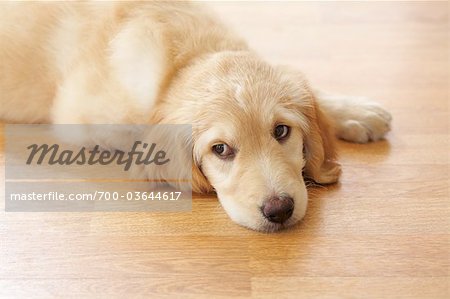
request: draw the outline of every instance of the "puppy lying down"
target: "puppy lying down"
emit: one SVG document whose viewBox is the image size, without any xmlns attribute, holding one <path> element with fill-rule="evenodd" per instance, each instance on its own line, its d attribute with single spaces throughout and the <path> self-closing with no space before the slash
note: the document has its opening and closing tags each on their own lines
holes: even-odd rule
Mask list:
<svg viewBox="0 0 450 299">
<path fill-rule="evenodd" d="M 182 2 L 153 2 L 61 3 L 0 3 L 0 118 L 10 122 L 33 123 L 79 124 L 132 123 L 193 124 L 193 190 L 200 193 L 215 191 L 222 205 L 232 220 L 254 230 L 272 231 L 293 225 L 304 217 L 308 199 L 303 175 L 320 184 L 329 184 L 337 181 L 341 172 L 333 143 L 335 136 L 353 142 L 364 143 L 381 139 L 389 131 L 391 118 L 389 113 L 367 99 L 325 95 L 312 90 L 299 72 L 270 64 L 260 58 L 239 38 L 217 21 L 215 17 L 198 5 Z"/>
</svg>

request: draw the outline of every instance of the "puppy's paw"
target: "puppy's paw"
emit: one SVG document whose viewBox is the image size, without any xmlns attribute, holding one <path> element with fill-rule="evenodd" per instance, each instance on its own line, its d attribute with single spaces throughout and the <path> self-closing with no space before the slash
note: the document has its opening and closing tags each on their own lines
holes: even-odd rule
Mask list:
<svg viewBox="0 0 450 299">
<path fill-rule="evenodd" d="M 390 130 L 392 117 L 389 112 L 388 112 L 376 103 L 364 98 L 357 98 L 353 99 L 349 99 L 339 116 L 337 127 L 337 133 L 338 137 L 347 141 L 359 143 L 365 143 L 382 139 Z"/>
</svg>

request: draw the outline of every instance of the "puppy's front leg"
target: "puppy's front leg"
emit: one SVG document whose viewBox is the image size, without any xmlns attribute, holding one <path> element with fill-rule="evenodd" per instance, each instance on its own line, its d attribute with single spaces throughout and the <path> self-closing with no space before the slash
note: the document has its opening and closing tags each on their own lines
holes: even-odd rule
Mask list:
<svg viewBox="0 0 450 299">
<path fill-rule="evenodd" d="M 319 92 L 315 92 L 316 99 L 319 104 L 321 109 L 329 118 L 336 131 L 337 137 L 351 142 L 360 143 L 366 143 L 370 141 L 376 141 L 382 139 L 390 129 L 391 122 L 392 118 L 390 114 L 377 103 L 370 100 L 364 97 L 359 97 L 337 96 L 329 95 Z"/>
</svg>

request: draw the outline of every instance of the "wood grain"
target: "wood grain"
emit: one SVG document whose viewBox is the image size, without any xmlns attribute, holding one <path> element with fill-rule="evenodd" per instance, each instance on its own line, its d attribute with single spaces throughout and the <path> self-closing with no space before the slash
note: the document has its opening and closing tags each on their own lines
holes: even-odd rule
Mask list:
<svg viewBox="0 0 450 299">
<path fill-rule="evenodd" d="M 447 2 L 332 2 L 246 3 L 219 2 L 210 5 L 264 57 L 274 63 L 289 64 L 301 69 L 307 74 L 313 85 L 331 92 L 369 96 L 381 102 L 394 116 L 393 130 L 385 141 L 364 145 L 338 142 L 344 173 L 339 185 L 311 189 L 310 209 L 304 221 L 292 229 L 274 234 L 263 234 L 240 227 L 230 221 L 213 196 L 198 196 L 194 198 L 192 213 L 0 213 L 0 298 L 118 298 L 122 297 L 191 298 L 449 298 L 450 239 L 449 172 L 449 34 Z M 3 152 L 4 140 L 0 138 L 0 151 Z M 4 156 L 0 153 L 0 164 L 4 166 Z M 4 181 L 3 166 L 0 179 Z"/>
</svg>

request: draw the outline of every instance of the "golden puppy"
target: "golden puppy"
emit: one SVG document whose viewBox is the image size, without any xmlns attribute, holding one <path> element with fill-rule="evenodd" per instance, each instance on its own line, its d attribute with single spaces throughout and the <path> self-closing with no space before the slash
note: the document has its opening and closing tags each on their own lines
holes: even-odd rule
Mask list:
<svg viewBox="0 0 450 299">
<path fill-rule="evenodd" d="M 0 4 L 0 106 L 0 117 L 8 121 L 34 123 L 185 123 L 193 125 L 193 187 L 196 192 L 216 191 L 219 199 L 229 216 L 238 223 L 256 230 L 271 231 L 294 224 L 304 217 L 307 206 L 307 195 L 303 174 L 322 184 L 335 183 L 341 174 L 333 143 L 334 134 L 349 141 L 362 143 L 382 138 L 389 129 L 391 116 L 376 104 L 365 99 L 325 96 L 313 92 L 300 73 L 280 67 L 273 66 L 262 60 L 240 39 L 231 33 L 203 8 L 193 4 L 182 2 L 34 3 L 4 3 Z"/>
</svg>

